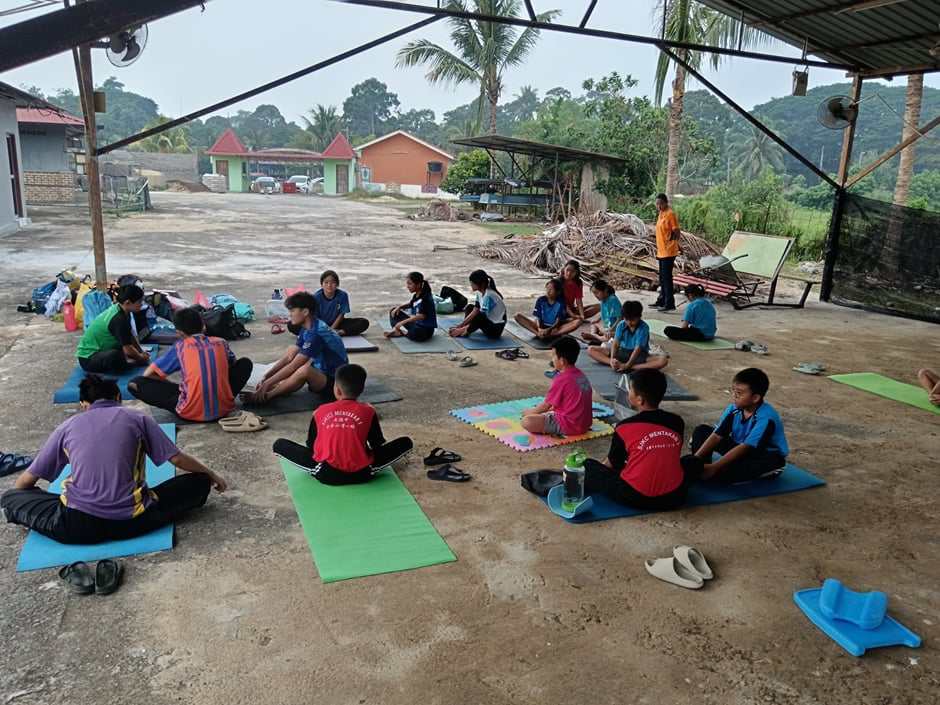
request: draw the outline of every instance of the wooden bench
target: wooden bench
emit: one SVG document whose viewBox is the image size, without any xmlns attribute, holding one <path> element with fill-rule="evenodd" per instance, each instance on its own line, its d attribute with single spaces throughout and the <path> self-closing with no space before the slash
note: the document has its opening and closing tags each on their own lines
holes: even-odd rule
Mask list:
<svg viewBox="0 0 940 705">
<path fill-rule="evenodd" d="M 701 286 L 705 291 L 709 295 L 724 299 L 728 299 L 736 307 L 736 299 L 742 297 L 749 300 L 749 296 L 746 290 L 742 291 L 740 286 L 736 284 L 722 282 L 693 275 L 692 274 L 673 274 L 673 283 L 683 287 L 693 284 Z"/>
</svg>

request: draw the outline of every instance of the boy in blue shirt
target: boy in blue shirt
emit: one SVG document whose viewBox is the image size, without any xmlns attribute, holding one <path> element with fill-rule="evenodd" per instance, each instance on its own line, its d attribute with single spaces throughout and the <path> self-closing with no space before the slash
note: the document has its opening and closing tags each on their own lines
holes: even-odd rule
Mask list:
<svg viewBox="0 0 940 705">
<path fill-rule="evenodd" d="M 321 288 L 314 294 L 318 308 L 318 318 L 328 325 L 340 336 L 351 336 L 362 335 L 369 327 L 369 321 L 364 318 L 354 318 L 347 316 L 351 311 L 348 293 L 339 288 L 339 276 L 334 270 L 327 270 L 322 273 L 320 280 Z"/>
<path fill-rule="evenodd" d="M 675 326 L 666 326 L 663 333 L 672 340 L 685 341 L 708 341 L 713 339 L 717 331 L 716 312 L 712 303 L 706 298 L 704 288 L 696 284 L 686 286 L 685 294 L 689 302 L 684 313 L 681 327 Z"/>
<path fill-rule="evenodd" d="M 643 303 L 636 301 L 625 301 L 621 309 L 621 319 L 615 327 L 609 351 L 605 346 L 593 346 L 588 348 L 588 354 L 595 361 L 601 364 L 609 364 L 613 371 L 625 373 L 643 369 L 662 369 L 668 365 L 668 355 L 649 355 L 650 333 L 648 324 L 642 320 Z"/>
<path fill-rule="evenodd" d="M 691 442 L 692 452 L 705 463 L 701 479 L 724 483 L 741 483 L 760 478 L 777 477 L 783 470 L 789 450 L 782 421 L 778 413 L 765 399 L 769 386 L 769 379 L 761 369 L 747 368 L 736 374 L 732 383 L 732 402 L 726 409 L 715 426 L 701 425 L 694 430 Z M 718 461 L 712 462 L 713 451 L 722 455 Z"/>
<path fill-rule="evenodd" d="M 578 319 L 568 320 L 565 301 L 563 297 L 563 284 L 560 279 L 552 279 L 547 282 L 544 296 L 539 297 L 536 301 L 533 313 L 534 319 L 520 313 L 515 315 L 515 321 L 540 339 L 545 340 L 562 336 L 574 331 L 580 326 L 582 321 Z"/>
<path fill-rule="evenodd" d="M 298 292 L 285 299 L 285 306 L 289 311 L 291 331 L 298 330 L 297 340 L 277 362 L 272 365 L 253 393 L 241 396 L 248 403 L 263 404 L 277 397 L 294 393 L 306 385 L 311 392 L 332 395 L 335 370 L 348 362 L 345 347 L 338 334 L 317 317 L 317 303 L 314 295 L 307 292 Z"/>
</svg>

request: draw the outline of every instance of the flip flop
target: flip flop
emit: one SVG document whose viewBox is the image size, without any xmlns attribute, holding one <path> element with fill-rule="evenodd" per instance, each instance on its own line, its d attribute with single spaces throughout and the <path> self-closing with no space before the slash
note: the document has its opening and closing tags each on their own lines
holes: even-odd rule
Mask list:
<svg viewBox="0 0 940 705">
<path fill-rule="evenodd" d="M 648 573 L 659 579 L 672 584 L 689 589 L 700 589 L 704 584 L 704 579 L 681 564 L 674 556 L 667 558 L 646 561 L 645 566 Z"/>
<path fill-rule="evenodd" d="M 761 356 L 765 356 L 769 354 L 769 350 L 767 346 L 759 343 L 756 343 L 751 346 L 750 351 L 756 354 Z"/>
<path fill-rule="evenodd" d="M 458 361 L 459 357 L 458 353 L 452 350 L 451 351 L 447 351 L 446 356 L 449 361 L 453 362 Z"/>
<path fill-rule="evenodd" d="M 424 465 L 429 467 L 446 464 L 459 462 L 463 459 L 459 454 L 439 447 L 435 447 L 424 460 Z"/>
<path fill-rule="evenodd" d="M 236 416 L 223 418 L 218 421 L 224 432 L 237 433 L 261 431 L 269 427 L 267 423 L 260 417 L 253 413 L 244 411 Z"/>
<path fill-rule="evenodd" d="M 471 356 L 467 355 L 462 358 L 459 363 L 459 367 L 463 368 L 475 366 L 478 364 Z"/>
<path fill-rule="evenodd" d="M 116 591 L 122 580 L 124 571 L 124 567 L 122 562 L 109 559 L 103 559 L 97 563 L 96 568 L 94 584 L 94 589 L 97 595 L 107 595 Z"/>
<path fill-rule="evenodd" d="M 551 370 L 545 370 L 543 374 L 544 374 L 544 376 L 550 379 L 554 379 L 559 373 L 559 371 L 554 369 L 549 369 Z"/>
<path fill-rule="evenodd" d="M 450 464 L 445 464 L 435 469 L 426 471 L 428 479 L 452 482 L 466 482 L 473 478 L 471 475 Z"/>
<path fill-rule="evenodd" d="M 808 363 L 800 363 L 792 368 L 793 370 L 804 374 L 813 375 L 819 375 L 827 369 L 822 363 L 814 362 L 810 362 Z"/>
<path fill-rule="evenodd" d="M 529 359 L 530 357 L 529 353 L 524 350 L 520 348 L 515 349 L 515 354 L 517 359 Z"/>
<path fill-rule="evenodd" d="M 514 361 L 519 357 L 517 349 L 504 349 L 506 350 L 501 350 L 494 353 L 496 357 L 502 359 L 510 361 Z"/>
<path fill-rule="evenodd" d="M 278 323 L 276 323 L 271 326 L 271 334 L 276 335 L 283 334 L 285 331 L 284 327 Z"/>
<path fill-rule="evenodd" d="M 714 578 L 713 572 L 702 553 L 693 547 L 682 545 L 678 545 L 673 547 L 673 556 L 678 560 L 681 565 L 691 572 L 698 575 L 704 580 L 710 580 Z"/>
<path fill-rule="evenodd" d="M 739 351 L 749 352 L 755 344 L 751 341 L 747 340 L 736 341 L 734 348 Z"/>
<path fill-rule="evenodd" d="M 30 456 L 24 456 L 11 453 L 6 454 L 0 453 L 0 477 L 6 476 L 27 469 L 32 463 L 34 459 Z"/>
<path fill-rule="evenodd" d="M 67 583 L 71 592 L 81 595 L 92 594 L 95 590 L 95 580 L 92 575 L 90 567 L 83 561 L 79 561 L 60 568 L 59 577 Z"/>
</svg>

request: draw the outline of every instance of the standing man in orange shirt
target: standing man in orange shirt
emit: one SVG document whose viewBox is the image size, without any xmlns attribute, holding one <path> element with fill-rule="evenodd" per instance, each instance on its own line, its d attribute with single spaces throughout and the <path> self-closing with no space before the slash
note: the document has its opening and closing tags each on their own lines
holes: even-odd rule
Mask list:
<svg viewBox="0 0 940 705">
<path fill-rule="evenodd" d="M 680 230 L 677 217 L 669 205 L 668 197 L 661 192 L 656 198 L 656 207 L 659 212 L 656 227 L 657 258 L 659 265 L 659 296 L 653 306 L 664 311 L 674 311 L 676 307 L 674 298 L 673 271 L 675 260 L 680 253 Z"/>
</svg>

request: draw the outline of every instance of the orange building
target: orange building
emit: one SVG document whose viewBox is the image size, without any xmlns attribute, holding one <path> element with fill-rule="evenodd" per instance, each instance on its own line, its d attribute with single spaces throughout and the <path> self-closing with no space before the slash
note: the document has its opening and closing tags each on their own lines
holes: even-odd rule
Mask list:
<svg viewBox="0 0 940 705">
<path fill-rule="evenodd" d="M 447 172 L 448 168 L 454 157 L 440 149 L 403 131 L 399 130 L 371 141 L 355 149 L 360 155 L 360 172 L 364 183 L 400 185 L 402 193 L 409 195 L 417 195 L 421 193 L 436 193 Z"/>
</svg>

